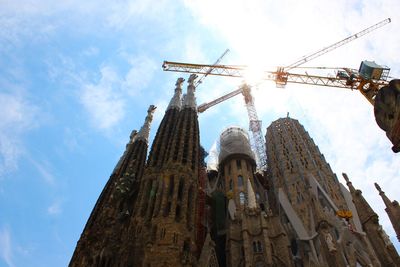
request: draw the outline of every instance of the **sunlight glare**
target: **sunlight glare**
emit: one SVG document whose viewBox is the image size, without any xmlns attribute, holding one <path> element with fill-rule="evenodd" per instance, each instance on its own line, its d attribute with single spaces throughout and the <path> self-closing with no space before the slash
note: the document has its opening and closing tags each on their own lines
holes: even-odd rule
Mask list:
<svg viewBox="0 0 400 267">
<path fill-rule="evenodd" d="M 264 67 L 259 64 L 253 64 L 249 65 L 244 74 L 244 80 L 247 84 L 252 85 L 259 84 L 257 83 L 263 82 L 264 75 L 265 71 L 265 67 Z"/>
</svg>

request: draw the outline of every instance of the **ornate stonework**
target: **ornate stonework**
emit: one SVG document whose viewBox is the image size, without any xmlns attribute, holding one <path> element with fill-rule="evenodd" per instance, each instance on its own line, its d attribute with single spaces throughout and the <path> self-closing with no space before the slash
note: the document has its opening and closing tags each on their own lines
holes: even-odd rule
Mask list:
<svg viewBox="0 0 400 267">
<path fill-rule="evenodd" d="M 319 267 L 400 266 L 399 257 L 393 245 L 379 223 L 377 215 L 363 197 L 361 191 L 356 190 L 345 173 L 349 192 L 341 185 L 320 151 L 304 128 L 297 120 L 287 118 L 275 120 L 267 129 L 266 141 L 268 160 L 268 169 L 266 173 L 258 173 L 246 131 L 237 127 L 230 127 L 221 134 L 218 170 L 206 172 L 204 158 L 206 153 L 201 147 L 195 95 L 195 75 L 191 75 L 188 82 L 186 97 L 182 98 L 182 77 L 177 80 L 174 94 L 156 133 L 147 162 L 146 161 L 149 131 L 155 107 L 150 105 L 145 122 L 139 132 L 133 131 L 122 157 L 118 162 L 96 204 L 79 240 L 69 266 L 119 267 L 132 266 L 150 267 L 163 266 L 187 266 L 210 267 L 236 266 L 257 267 Z M 378 191 L 385 203 L 389 216 L 394 223 L 400 221 L 398 203 L 389 200 L 377 184 Z M 352 214 L 346 218 L 339 214 Z"/>
</svg>

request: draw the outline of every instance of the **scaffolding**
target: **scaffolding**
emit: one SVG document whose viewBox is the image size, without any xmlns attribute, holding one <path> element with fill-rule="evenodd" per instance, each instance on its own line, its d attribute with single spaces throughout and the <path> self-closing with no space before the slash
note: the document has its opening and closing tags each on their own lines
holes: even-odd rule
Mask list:
<svg viewBox="0 0 400 267">
<path fill-rule="evenodd" d="M 220 136 L 218 162 L 220 163 L 224 161 L 228 156 L 236 154 L 248 155 L 251 159 L 255 160 L 255 156 L 251 148 L 247 131 L 241 128 L 236 126 L 232 126 L 224 130 Z"/>
</svg>

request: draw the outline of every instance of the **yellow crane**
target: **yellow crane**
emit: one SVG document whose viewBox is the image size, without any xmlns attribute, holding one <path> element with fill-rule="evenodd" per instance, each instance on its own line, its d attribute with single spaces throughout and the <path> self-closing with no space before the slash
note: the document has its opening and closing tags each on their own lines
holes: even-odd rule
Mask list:
<svg viewBox="0 0 400 267">
<path fill-rule="evenodd" d="M 373 106 L 376 98 L 380 99 L 378 92 L 384 87 L 389 87 L 387 80 L 390 69 L 384 66 L 380 66 L 373 62 L 365 61 L 362 62 L 359 70 L 348 68 L 333 68 L 334 74 L 324 76 L 322 75 L 311 75 L 306 72 L 305 73 L 287 72 L 290 70 L 300 69 L 299 66 L 354 40 L 391 22 L 390 17 L 342 40 L 320 50 L 303 57 L 295 62 L 285 67 L 278 67 L 276 71 L 264 71 L 262 79 L 275 81 L 277 87 L 283 87 L 288 83 L 294 83 L 351 89 L 359 90 Z M 265 146 L 262 131 L 261 122 L 258 118 L 254 104 L 254 100 L 251 94 L 251 86 L 244 84 L 237 89 L 210 102 L 199 105 L 198 110 L 200 113 L 215 105 L 233 97 L 239 94 L 243 94 L 248 112 L 250 129 L 252 133 L 257 160 L 258 169 L 265 170 L 267 161 L 266 157 Z M 231 65 L 211 65 L 164 61 L 162 66 L 164 71 L 168 71 L 179 72 L 243 78 L 249 67 L 243 65 L 239 66 Z M 400 149 L 400 117 L 397 124 L 392 122 L 390 127 L 394 128 L 395 134 L 387 134 L 394 145 L 392 149 L 396 152 Z M 390 111 L 382 104 L 380 114 L 386 113 L 380 117 L 390 117 Z M 380 124 L 377 119 L 378 125 L 388 133 L 387 120 Z M 308 68 L 309 71 L 313 69 L 328 69 L 330 68 Z"/>
</svg>

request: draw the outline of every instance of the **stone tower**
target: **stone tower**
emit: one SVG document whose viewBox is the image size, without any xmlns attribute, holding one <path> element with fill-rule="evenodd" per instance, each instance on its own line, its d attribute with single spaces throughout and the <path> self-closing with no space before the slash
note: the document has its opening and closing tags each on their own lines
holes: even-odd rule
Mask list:
<svg viewBox="0 0 400 267">
<path fill-rule="evenodd" d="M 147 153 L 149 133 L 155 107 L 150 105 L 145 122 L 139 132 L 133 131 L 130 137 L 130 140 L 123 155 L 120 159 L 112 173 L 99 198 L 91 214 L 85 227 L 75 250 L 69 266 L 109 266 L 115 263 L 117 256 L 115 253 L 120 247 L 120 239 L 123 232 L 124 226 L 131 216 L 137 197 L 139 189 L 139 185 L 143 174 Z"/>
<path fill-rule="evenodd" d="M 214 230 L 214 236 L 220 247 L 219 251 L 220 266 L 271 266 L 276 263 L 279 266 L 290 266 L 288 240 L 283 247 L 277 246 L 278 240 L 282 238 L 281 234 L 286 235 L 282 232 L 277 233 L 271 223 L 271 219 L 266 212 L 267 206 L 266 191 L 263 186 L 263 175 L 256 175 L 256 164 L 254 156 L 250 146 L 247 132 L 240 128 L 236 127 L 230 127 L 223 132 L 220 137 L 219 170 L 218 179 L 214 197 L 216 204 L 214 208 L 216 214 L 214 223 L 214 227 L 217 231 Z M 225 206 L 217 203 L 222 202 L 225 198 Z M 274 245 L 277 252 L 276 254 L 273 249 Z M 278 256 L 285 253 L 284 257 Z M 274 237 L 274 243 L 270 240 Z M 218 210 L 219 205 L 223 207 Z"/>
<path fill-rule="evenodd" d="M 276 120 L 267 128 L 266 143 L 269 169 L 267 174 L 270 178 L 269 197 L 272 213 L 280 215 L 280 223 L 284 228 L 289 237 L 291 254 L 295 266 L 356 266 L 357 262 L 360 266 L 380 266 L 372 249 L 368 239 L 362 237 L 366 234 L 352 225 L 358 220 L 357 214 L 353 214 L 353 219 L 346 220 L 336 216 L 337 212 L 343 210 L 349 210 L 347 202 L 338 179 L 313 141 L 302 125 L 296 120 L 288 117 Z"/>
<path fill-rule="evenodd" d="M 399 225 L 400 219 L 400 208 L 399 203 L 395 200 L 392 202 L 385 194 L 377 183 L 375 183 L 375 186 L 383 200 L 386 207 L 385 209 L 392 224 L 396 233 L 398 241 L 400 242 L 400 223 Z"/>
<path fill-rule="evenodd" d="M 182 77 L 177 80 L 174 93 L 158 129 L 146 164 L 146 157 L 150 125 L 155 107 L 150 105 L 144 125 L 139 132 L 133 131 L 125 152 L 119 161 L 98 200 L 79 240 L 69 266 L 120 267 L 196 266 L 205 267 L 245 266 L 250 267 L 317 267 L 400 266 L 399 256 L 378 222 L 378 217 L 362 196 L 361 191 L 355 189 L 345 174 L 349 191 L 340 183 L 316 145 L 302 126 L 297 120 L 286 118 L 276 120 L 267 129 L 266 142 L 268 161 L 268 171 L 261 173 L 256 170 L 256 161 L 250 146 L 247 132 L 239 127 L 228 127 L 220 136 L 220 149 L 218 157 L 218 169 L 206 172 L 204 158 L 206 154 L 200 145 L 194 81 L 197 76 L 191 75 L 188 82 L 187 92 L 182 98 Z M 387 211 L 395 227 L 398 220 L 398 204 L 389 200 L 377 184 L 376 186 L 387 207 Z"/>
<path fill-rule="evenodd" d="M 195 75 L 191 75 L 186 96 L 182 101 L 181 96 L 181 86 L 183 79 L 178 80 L 174 95 L 157 132 L 143 177 L 140 191 L 133 218 L 130 223 L 127 238 L 124 242 L 124 247 L 122 266 L 191 266 L 197 260 L 195 256 L 197 252 L 196 244 L 196 206 L 198 189 L 199 163 L 199 131 L 195 97 L 194 93 L 195 89 L 194 83 Z"/>
<path fill-rule="evenodd" d="M 367 237 L 371 240 L 372 246 L 382 266 L 400 266 L 400 258 L 396 250 L 380 224 L 378 216 L 364 198 L 362 194 L 361 190 L 355 189 L 348 177 L 344 172 L 343 175 L 351 194 L 359 215 L 363 229 L 367 235 Z"/>
</svg>

